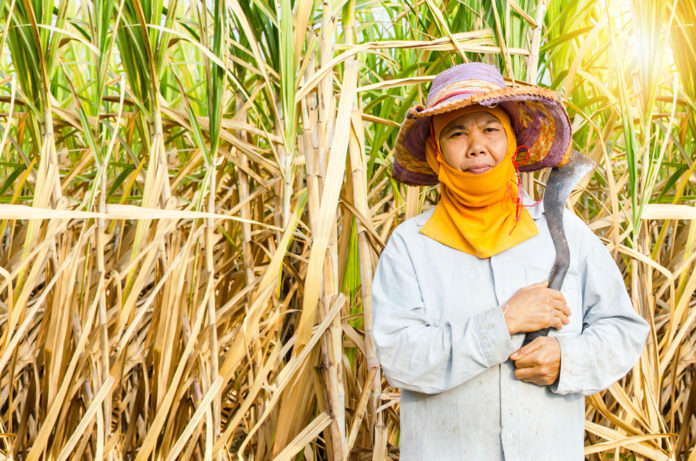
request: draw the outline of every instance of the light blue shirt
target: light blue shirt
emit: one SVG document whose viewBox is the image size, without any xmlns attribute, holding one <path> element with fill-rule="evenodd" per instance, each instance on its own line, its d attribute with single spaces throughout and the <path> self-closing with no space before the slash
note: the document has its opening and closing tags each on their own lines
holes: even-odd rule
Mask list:
<svg viewBox="0 0 696 461">
<path fill-rule="evenodd" d="M 521 347 L 525 334 L 509 335 L 501 307 L 520 288 L 547 279 L 555 259 L 555 252 L 541 204 L 527 208 L 539 229 L 538 235 L 488 259 L 481 259 L 446 246 L 420 233 L 420 229 L 433 213 L 432 209 L 401 224 L 392 234 L 380 258 L 373 285 L 374 338 L 381 365 L 390 384 L 402 389 L 400 408 L 400 460 L 583 460 L 584 396 L 604 389 L 626 374 L 638 358 L 650 327 L 635 311 L 626 292 L 622 275 L 602 243 L 578 217 L 565 210 L 564 223 L 571 253 L 570 267 L 561 290 L 571 311 L 570 323 L 561 330 L 551 330 L 550 335 L 558 338 L 561 348 L 561 366 L 559 378 L 553 386 L 541 386 L 525 383 L 514 377 L 515 366 L 508 356 Z"/>
</svg>

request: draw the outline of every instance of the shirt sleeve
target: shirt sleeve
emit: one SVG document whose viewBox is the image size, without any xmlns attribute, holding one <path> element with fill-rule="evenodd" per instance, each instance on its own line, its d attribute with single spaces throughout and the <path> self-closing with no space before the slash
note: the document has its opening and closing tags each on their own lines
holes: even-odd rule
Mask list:
<svg viewBox="0 0 696 461">
<path fill-rule="evenodd" d="M 395 231 L 380 258 L 372 288 L 373 300 L 373 335 L 379 359 L 386 377 L 392 386 L 423 393 L 433 394 L 443 392 L 459 385 L 487 369 L 503 362 L 515 350 L 500 306 L 492 306 L 487 310 L 457 323 L 451 322 L 438 323 L 430 320 L 420 292 L 419 283 L 405 243 Z"/>
<path fill-rule="evenodd" d="M 613 259 L 600 240 L 587 228 L 583 245 L 586 256 L 582 266 L 583 330 L 579 336 L 558 336 L 561 349 L 561 367 L 558 381 L 551 387 L 552 391 L 559 394 L 578 393 L 589 395 L 605 389 L 628 372 L 638 359 L 649 330 L 648 324 L 634 309 L 626 290 L 623 278 Z"/>
</svg>

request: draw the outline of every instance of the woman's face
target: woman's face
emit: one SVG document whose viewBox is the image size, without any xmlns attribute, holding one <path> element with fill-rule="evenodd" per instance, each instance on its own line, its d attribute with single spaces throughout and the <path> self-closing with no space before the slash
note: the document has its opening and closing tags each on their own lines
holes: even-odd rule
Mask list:
<svg viewBox="0 0 696 461">
<path fill-rule="evenodd" d="M 500 120 L 489 112 L 479 111 L 463 115 L 449 122 L 439 134 L 439 142 L 445 161 L 452 167 L 468 173 L 479 174 L 486 172 L 504 160 L 507 149 L 507 135 Z"/>
</svg>

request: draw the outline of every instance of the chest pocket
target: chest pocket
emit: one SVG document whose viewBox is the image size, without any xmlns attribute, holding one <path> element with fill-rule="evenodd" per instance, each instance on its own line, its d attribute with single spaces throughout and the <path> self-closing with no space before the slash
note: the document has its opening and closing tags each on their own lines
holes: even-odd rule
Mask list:
<svg viewBox="0 0 696 461">
<path fill-rule="evenodd" d="M 556 336 L 571 335 L 576 336 L 581 334 L 583 323 L 583 309 L 581 280 L 580 276 L 572 272 L 568 272 L 565 277 L 561 291 L 571 312 L 570 323 L 566 325 L 560 330 L 550 329 L 549 336 Z M 549 270 L 544 269 L 537 267 L 527 267 L 525 270 L 525 276 L 527 285 L 541 282 L 548 279 L 549 275 Z"/>
</svg>

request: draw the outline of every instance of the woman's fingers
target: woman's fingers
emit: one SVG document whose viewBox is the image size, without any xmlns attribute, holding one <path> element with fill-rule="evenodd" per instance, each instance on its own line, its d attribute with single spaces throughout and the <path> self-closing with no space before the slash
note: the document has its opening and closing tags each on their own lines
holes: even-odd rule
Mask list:
<svg viewBox="0 0 696 461">
<path fill-rule="evenodd" d="M 564 297 L 560 291 L 547 288 L 549 281 L 542 281 L 523 288 L 517 291 L 507 303 L 506 321 L 510 333 L 537 331 L 541 329 L 550 328 L 560 329 L 569 323 L 569 316 L 571 312 Z"/>
<path fill-rule="evenodd" d="M 514 352 L 510 357 L 515 363 L 515 377 L 525 382 L 541 385 L 548 385 L 553 383 L 558 377 L 560 370 L 561 353 L 560 344 L 556 338 L 548 337 L 538 337 L 531 343 Z"/>
<path fill-rule="evenodd" d="M 560 301 L 564 303 L 566 302 L 564 297 L 561 291 L 552 289 L 546 289 L 545 291 L 547 295 L 551 297 L 552 299 Z"/>
<path fill-rule="evenodd" d="M 558 319 L 560 324 L 555 328 L 559 329 L 564 325 L 568 325 L 570 321 L 569 317 L 570 313 L 565 309 L 558 309 L 557 311 L 556 309 L 557 317 Z"/>
<path fill-rule="evenodd" d="M 571 312 L 569 307 L 564 303 L 563 303 L 558 302 L 554 303 L 554 309 L 555 309 L 562 314 L 567 317 L 571 315 Z"/>
<path fill-rule="evenodd" d="M 519 360 L 525 358 L 527 359 L 535 352 L 543 347 L 544 341 L 539 338 L 535 338 L 533 341 L 525 345 L 510 355 L 510 358 L 516 362 L 516 366 L 532 366 L 531 362 L 521 361 Z"/>
<path fill-rule="evenodd" d="M 564 315 L 569 316 L 571 315 L 571 311 L 569 306 L 563 301 L 564 302 L 557 303 L 557 309 L 561 311 Z"/>
</svg>

